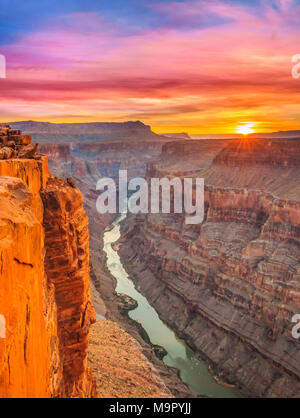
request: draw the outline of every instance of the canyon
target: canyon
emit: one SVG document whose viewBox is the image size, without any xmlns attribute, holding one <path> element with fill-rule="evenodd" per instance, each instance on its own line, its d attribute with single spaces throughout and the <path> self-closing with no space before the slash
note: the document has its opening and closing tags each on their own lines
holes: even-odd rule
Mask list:
<svg viewBox="0 0 300 418">
<path fill-rule="evenodd" d="M 52 392 L 60 396 L 62 386 L 70 393 L 91 394 L 90 382 L 92 378 L 86 364 L 88 329 L 95 318 L 87 284 L 81 279 L 90 270 L 91 297 L 98 319 L 107 319 L 92 325 L 92 343 L 89 348 L 89 364 L 97 381 L 99 396 L 114 396 L 124 383 L 115 385 L 109 378 L 115 374 L 117 338 L 111 347 L 109 334 L 120 335 L 124 332 L 126 341 L 134 341 L 138 348 L 133 355 L 144 363 L 143 371 L 152 366 L 154 385 L 148 394 L 140 388 L 124 387 L 123 396 L 157 396 L 160 389 L 162 396 L 190 397 L 195 395 L 179 379 L 176 371 L 165 367 L 129 320 L 121 314 L 120 297 L 115 293 L 116 283 L 106 266 L 106 255 L 103 249 L 103 234 L 115 219 L 115 214 L 99 215 L 96 210 L 96 184 L 99 178 L 108 176 L 117 181 L 119 169 L 127 169 L 130 177 L 205 178 L 205 219 L 201 225 L 185 225 L 184 214 L 128 215 L 121 225 L 121 237 L 117 247 L 123 264 L 137 288 L 157 311 L 161 319 L 186 341 L 199 358 L 206 362 L 218 381 L 237 386 L 248 397 L 300 397 L 299 342 L 292 337 L 292 317 L 300 310 L 300 264 L 299 235 L 300 213 L 300 140 L 289 135 L 263 137 L 191 139 L 185 134 L 156 135 L 148 128 L 134 122 L 124 126 L 75 126 L 71 128 L 24 123 L 25 133 L 40 141 L 40 152 L 47 155 L 51 174 L 62 179 L 50 178 L 43 171 L 39 181 L 17 164 L 17 176 L 12 171 L 10 160 L 0 161 L 0 176 L 14 175 L 31 184 L 38 195 L 39 206 L 44 204 L 47 221 L 43 223 L 45 238 L 56 251 L 46 254 L 43 266 L 54 288 L 47 297 L 55 301 L 56 292 L 61 305 L 52 303 L 60 319 L 48 326 L 57 337 L 51 356 L 56 359 L 55 380 Z M 68 307 L 67 284 L 59 270 L 66 272 L 74 284 L 75 303 Z M 74 227 L 72 219 L 80 219 L 76 238 L 66 225 Z M 47 165 L 45 157 L 41 156 L 29 164 Z M 83 210 L 82 203 L 89 218 L 89 238 Z M 53 219 L 58 219 L 64 232 L 54 226 Z M 58 331 L 65 326 L 73 330 L 71 334 Z M 59 247 L 56 237 L 59 230 L 63 236 Z M 84 319 L 78 311 L 79 305 L 85 307 Z M 62 258 L 59 253 L 68 248 L 68 255 Z M 76 183 L 83 197 L 83 201 L 74 187 Z M 72 340 L 75 334 L 78 347 L 73 347 Z M 78 363 L 74 370 L 71 357 Z M 107 379 L 102 387 L 101 375 Z M 86 373 L 78 384 L 83 369 Z M 85 259 L 89 247 L 89 262 Z M 60 359 L 65 351 L 65 363 Z M 71 201 L 73 210 L 67 212 Z M 124 363 L 125 374 L 130 372 Z"/>
<path fill-rule="evenodd" d="M 300 191 L 299 187 L 300 169 L 300 141 L 296 139 L 245 139 L 236 140 L 185 141 L 167 144 L 163 148 L 162 155 L 148 166 L 148 177 L 160 177 L 188 176 L 205 178 L 205 219 L 201 225 L 185 225 L 182 214 L 156 215 L 129 215 L 121 227 L 122 235 L 119 252 L 124 265 L 139 289 L 156 309 L 162 319 L 172 327 L 211 367 L 219 378 L 227 383 L 236 384 L 245 395 L 252 397 L 300 397 L 300 357 L 299 342 L 292 337 L 292 316 L 300 310 L 300 250 L 299 246 L 300 218 Z"/>
<path fill-rule="evenodd" d="M 92 283 L 96 284 L 104 265 L 99 254 L 101 239 L 99 233 L 112 219 L 98 216 L 91 225 L 84 207 L 82 194 L 76 187 L 76 181 L 67 175 L 76 168 L 80 184 L 85 192 L 90 194 L 90 201 L 86 197 L 87 209 L 93 209 L 92 179 L 87 164 L 72 154 L 69 145 L 51 144 L 47 150 L 54 169 L 55 178 L 49 173 L 48 158 L 37 144 L 31 143 L 31 136 L 4 124 L 0 128 L 0 258 L 1 262 L 0 277 L 0 313 L 1 317 L 0 348 L 0 398 L 18 397 L 87 398 L 101 396 L 122 396 L 172 397 L 157 371 L 144 355 L 145 349 L 114 322 L 105 321 L 106 306 Z M 124 380 L 119 374 L 121 364 L 119 356 L 122 347 L 126 356 L 123 367 Z M 90 260 L 95 259 L 101 268 L 90 264 Z M 94 246 L 95 258 L 90 250 L 90 242 Z M 155 356 L 150 349 L 148 356 Z M 89 345 L 90 329 L 92 338 Z M 90 276 L 95 279 L 90 284 Z M 91 286 L 94 302 L 91 297 Z M 60 173 L 64 179 L 58 178 Z M 90 237 L 89 229 L 93 231 Z"/>
</svg>

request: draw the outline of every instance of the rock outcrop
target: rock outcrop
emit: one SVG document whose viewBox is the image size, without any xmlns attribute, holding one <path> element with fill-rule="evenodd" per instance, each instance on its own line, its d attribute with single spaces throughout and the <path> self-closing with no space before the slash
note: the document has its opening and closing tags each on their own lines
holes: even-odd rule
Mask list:
<svg viewBox="0 0 300 418">
<path fill-rule="evenodd" d="M 65 382 L 65 390 L 68 397 L 77 397 L 83 394 L 90 396 L 94 393 L 93 381 L 87 368 L 87 359 L 88 339 L 90 326 L 96 319 L 90 296 L 89 275 L 89 242 L 88 219 L 82 204 L 83 200 L 81 194 L 78 190 L 58 179 L 49 179 L 45 188 L 42 192 L 42 197 L 44 208 L 44 224 L 46 246 L 45 267 L 49 283 L 54 285 L 58 317 L 59 348 L 63 365 L 63 371 Z"/>
<path fill-rule="evenodd" d="M 300 310 L 300 196 L 299 184 L 300 164 L 299 158 L 300 141 L 292 140 L 264 141 L 229 141 L 213 159 L 202 140 L 190 145 L 198 155 L 208 155 L 208 159 L 193 167 L 194 175 L 205 178 L 205 219 L 201 225 L 187 226 L 182 215 L 130 215 L 123 226 L 120 253 L 127 269 L 141 290 L 155 307 L 163 319 L 174 327 L 223 379 L 238 385 L 246 395 L 262 397 L 300 397 L 300 351 L 299 342 L 293 338 L 291 318 Z M 181 175 L 191 160 L 195 163 L 195 157 L 181 152 L 176 156 L 173 149 L 180 149 L 179 143 L 167 147 L 160 160 L 150 165 L 149 172 L 152 176 L 166 175 L 170 166 L 170 176 Z M 171 163 L 163 166 L 162 161 Z"/>
<path fill-rule="evenodd" d="M 18 153 L 0 161 L 0 310 L 2 331 L 0 338 L 0 397 L 89 397 L 95 395 L 95 383 L 87 366 L 87 349 L 90 324 L 95 320 L 89 289 L 89 249 L 88 220 L 82 205 L 82 198 L 79 191 L 61 181 L 50 178 L 46 156 L 36 154 L 36 146 L 31 144 L 30 138 L 12 130 L 7 126 L 1 126 L 0 142 Z M 17 158 L 20 152 L 23 158 Z"/>
<path fill-rule="evenodd" d="M 31 144 L 31 137 L 28 135 L 22 135 L 22 132 L 19 130 L 14 130 L 8 125 L 0 124 L 0 160 L 4 160 L 9 159 L 14 157 L 23 158 L 32 158 L 35 156 L 37 149 L 37 144 Z"/>
<path fill-rule="evenodd" d="M 62 378 L 58 349 L 56 310 L 54 295 L 54 289 L 48 286 L 44 266 L 44 236 L 42 224 L 43 218 L 43 211 L 41 200 L 27 188 L 22 180 L 10 177 L 0 177 L 0 257 L 1 261 L 0 280 L 0 312 L 5 318 L 6 333 L 5 338 L 0 338 L 0 397 L 48 397 L 52 395 L 56 396 L 61 392 Z"/>
</svg>

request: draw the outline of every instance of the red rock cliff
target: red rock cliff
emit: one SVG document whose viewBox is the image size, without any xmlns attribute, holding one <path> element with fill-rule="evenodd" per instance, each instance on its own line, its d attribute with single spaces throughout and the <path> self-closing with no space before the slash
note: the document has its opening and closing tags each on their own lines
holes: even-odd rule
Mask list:
<svg viewBox="0 0 300 418">
<path fill-rule="evenodd" d="M 0 134 L 0 308 L 0 397 L 89 397 L 95 395 L 95 385 L 87 366 L 87 349 L 90 325 L 94 320 L 94 312 L 90 299 L 88 261 L 89 257 L 87 217 L 82 206 L 81 192 L 58 180 L 51 179 L 48 169 L 47 158 L 36 154 L 36 147 L 30 144 L 30 137 L 21 135 L 20 131 L 12 131 L 6 126 L 1 126 Z"/>
<path fill-rule="evenodd" d="M 65 388 L 67 396 L 79 396 L 83 393 L 92 395 L 93 387 L 87 367 L 87 359 L 88 339 L 90 326 L 96 319 L 90 296 L 89 279 L 89 242 L 88 219 L 82 204 L 83 200 L 79 191 L 58 179 L 50 179 L 42 193 L 42 197 L 44 205 L 44 223 L 46 246 L 45 266 L 49 283 L 54 284 L 58 315 L 58 329 L 60 353 L 63 366 Z"/>
</svg>

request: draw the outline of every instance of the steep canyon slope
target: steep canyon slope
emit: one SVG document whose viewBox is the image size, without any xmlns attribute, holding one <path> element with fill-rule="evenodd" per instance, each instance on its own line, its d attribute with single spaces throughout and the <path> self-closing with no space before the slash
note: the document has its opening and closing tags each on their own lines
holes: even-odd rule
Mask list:
<svg viewBox="0 0 300 418">
<path fill-rule="evenodd" d="M 148 163 L 160 155 L 163 147 L 170 139 L 156 135 L 143 124 L 136 123 L 134 133 L 127 130 L 128 126 L 123 124 L 112 125 L 107 123 L 106 130 L 106 135 L 112 139 L 103 140 L 99 133 L 92 141 L 89 135 L 90 126 L 84 135 L 84 139 L 81 143 L 78 137 L 73 136 L 72 143 L 65 141 L 66 134 L 62 134 L 60 139 L 53 143 L 47 143 L 40 145 L 40 151 L 48 156 L 50 170 L 52 174 L 65 180 L 69 177 L 75 178 L 77 186 L 83 194 L 84 200 L 84 205 L 89 217 L 90 243 L 90 260 L 92 283 L 92 294 L 101 314 L 105 315 L 107 310 L 100 298 L 99 294 L 107 293 L 108 299 L 111 292 L 111 281 L 103 267 L 104 254 L 100 255 L 102 248 L 102 234 L 105 228 L 111 223 L 115 216 L 111 215 L 99 215 L 96 210 L 96 202 L 98 195 L 96 188 L 97 181 L 103 177 L 110 177 L 118 181 L 119 170 L 127 170 L 129 179 L 136 176 L 145 176 Z M 122 140 L 116 138 L 115 128 L 119 129 Z M 35 134 L 39 141 L 42 134 L 42 130 Z M 67 129 L 67 135 L 73 135 L 72 130 Z M 106 293 L 106 284 L 110 287 Z M 63 129 L 69 128 L 63 125 Z"/>
<path fill-rule="evenodd" d="M 300 397 L 300 350 L 299 341 L 293 338 L 291 320 L 294 314 L 300 313 L 300 158 L 300 140 L 249 140 L 245 139 L 229 141 L 216 140 L 184 141 L 165 145 L 161 157 L 149 164 L 148 175 L 152 177 L 196 176 L 205 178 L 205 218 L 203 224 L 191 226 L 185 224 L 183 215 L 130 215 L 123 224 L 120 254 L 127 269 L 141 290 L 155 307 L 163 319 L 177 330 L 222 379 L 238 385 L 246 395 L 262 397 Z"/>
</svg>

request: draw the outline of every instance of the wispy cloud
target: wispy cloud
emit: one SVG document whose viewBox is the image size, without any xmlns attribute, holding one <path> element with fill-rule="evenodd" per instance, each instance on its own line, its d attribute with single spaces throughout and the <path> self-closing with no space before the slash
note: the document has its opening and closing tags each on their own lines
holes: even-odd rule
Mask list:
<svg viewBox="0 0 300 418">
<path fill-rule="evenodd" d="M 64 14 L 48 21 L 44 27 L 23 35 L 18 41 L 4 46 L 0 52 L 6 54 L 8 64 L 7 79 L 0 82 L 2 101 L 0 105 L 1 119 L 14 119 L 33 118 L 53 120 L 72 120 L 74 115 L 85 120 L 124 120 L 129 117 L 134 119 L 141 118 L 157 127 L 175 129 L 182 127 L 195 131 L 233 130 L 236 121 L 254 119 L 273 129 L 299 126 L 300 85 L 291 76 L 291 56 L 298 52 L 300 29 L 295 23 L 300 14 L 299 6 L 296 1 L 288 0 L 261 1 L 259 7 L 230 1 L 193 0 L 182 2 L 158 2 L 148 4 L 165 24 L 132 31 L 129 25 L 119 20 L 117 25 L 94 12 Z"/>
</svg>

